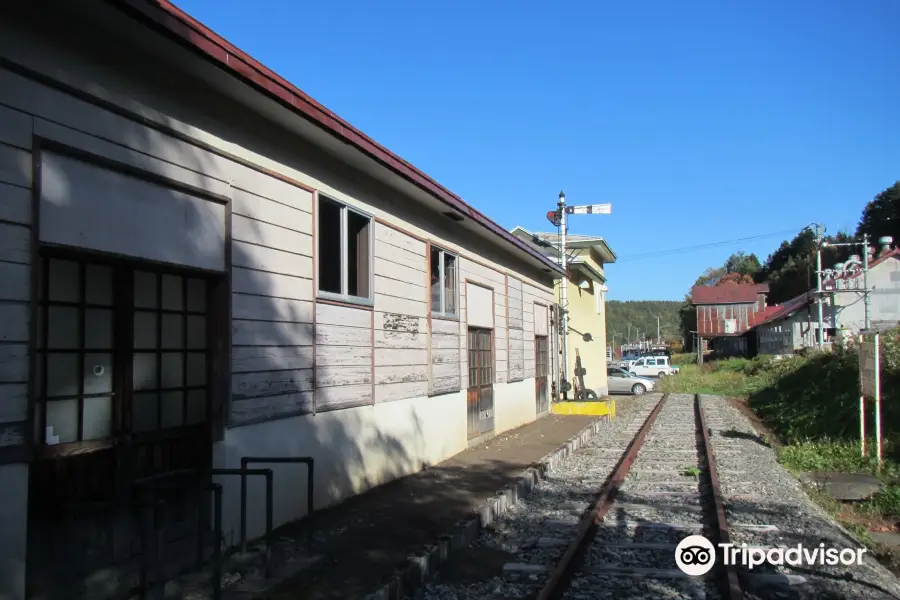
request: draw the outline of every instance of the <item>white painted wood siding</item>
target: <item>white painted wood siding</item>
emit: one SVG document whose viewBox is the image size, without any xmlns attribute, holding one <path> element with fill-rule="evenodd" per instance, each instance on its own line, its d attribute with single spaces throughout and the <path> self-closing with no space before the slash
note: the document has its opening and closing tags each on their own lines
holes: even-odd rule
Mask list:
<svg viewBox="0 0 900 600">
<path fill-rule="evenodd" d="M 375 243 L 374 266 L 375 277 L 374 362 L 374 402 L 386 402 L 428 395 L 429 389 L 426 250 L 425 243 L 381 223 L 375 223 Z"/>
<path fill-rule="evenodd" d="M 509 329 L 508 378 L 512 381 L 517 381 L 524 378 L 523 314 L 523 302 L 522 281 L 515 277 L 508 277 L 509 302 L 508 317 Z"/>
<path fill-rule="evenodd" d="M 316 327 L 315 406 L 317 412 L 371 404 L 373 399 L 373 366 L 372 327 L 373 313 L 371 309 L 317 303 L 316 308 Z"/>
<path fill-rule="evenodd" d="M 40 215 L 39 238 L 43 242 L 216 271 L 224 271 L 226 263 L 225 250 L 226 207 L 222 204 L 163 185 L 146 181 L 91 163 L 53 152 L 43 152 L 41 156 Z"/>
<path fill-rule="evenodd" d="M 430 343 L 431 393 L 436 394 L 461 390 L 459 322 L 456 320 L 431 318 Z"/>
<path fill-rule="evenodd" d="M 535 335 L 544 336 L 548 336 L 549 326 L 549 318 L 548 309 L 546 305 L 534 304 L 534 311 Z"/>
<path fill-rule="evenodd" d="M 25 445 L 27 428 L 29 367 L 28 352 L 30 313 L 28 302 L 30 298 L 31 266 L 30 244 L 31 240 L 32 146 L 33 119 L 30 114 L 0 106 L 0 283 L 0 377 L 0 449 Z"/>
<path fill-rule="evenodd" d="M 313 302 L 312 231 L 312 193 L 294 186 L 272 185 L 264 180 L 256 180 L 258 184 L 232 190 L 232 381 L 231 426 L 244 424 L 315 411 L 319 395 L 314 393 L 322 379 L 313 340 L 321 334 L 314 326 L 317 310 Z"/>
</svg>

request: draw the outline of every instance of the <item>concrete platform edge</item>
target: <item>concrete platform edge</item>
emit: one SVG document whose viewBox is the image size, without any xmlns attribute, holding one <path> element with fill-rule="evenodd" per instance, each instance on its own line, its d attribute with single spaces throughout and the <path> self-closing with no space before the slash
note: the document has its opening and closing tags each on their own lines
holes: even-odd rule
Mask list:
<svg viewBox="0 0 900 600">
<path fill-rule="evenodd" d="M 380 600 L 401 600 L 423 585 L 449 557 L 452 551 L 468 546 L 480 535 L 483 528 L 494 522 L 533 490 L 534 486 L 543 479 L 571 455 L 598 434 L 603 424 L 609 422 L 609 414 L 597 419 L 555 450 L 542 458 L 504 489 L 498 491 L 470 515 L 457 523 L 431 544 L 425 546 L 398 568 L 372 596 Z"/>
</svg>

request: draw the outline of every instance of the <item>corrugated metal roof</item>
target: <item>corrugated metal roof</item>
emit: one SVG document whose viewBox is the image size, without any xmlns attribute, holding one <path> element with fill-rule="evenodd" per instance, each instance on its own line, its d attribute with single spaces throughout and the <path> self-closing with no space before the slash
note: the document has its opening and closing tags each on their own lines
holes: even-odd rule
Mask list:
<svg viewBox="0 0 900 600">
<path fill-rule="evenodd" d="M 694 286 L 691 290 L 691 301 L 693 305 L 712 304 L 743 303 L 757 302 L 759 293 L 768 293 L 769 289 L 768 284 L 727 284 L 718 286 Z"/>
<path fill-rule="evenodd" d="M 756 318 L 751 328 L 756 327 L 777 321 L 788 316 L 797 310 L 804 307 L 815 300 L 815 292 L 811 290 L 793 298 L 782 304 L 766 308 L 766 311 Z"/>
</svg>

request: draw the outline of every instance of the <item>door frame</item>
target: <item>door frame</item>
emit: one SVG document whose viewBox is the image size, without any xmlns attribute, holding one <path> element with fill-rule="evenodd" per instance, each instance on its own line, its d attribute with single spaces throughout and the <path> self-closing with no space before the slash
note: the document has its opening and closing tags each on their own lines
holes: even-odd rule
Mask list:
<svg viewBox="0 0 900 600">
<path fill-rule="evenodd" d="M 469 440 L 491 434 L 495 429 L 495 408 L 494 397 L 495 363 L 495 341 L 494 330 L 482 327 L 471 327 L 467 328 L 467 362 L 468 374 L 466 403 L 467 417 L 467 436 Z M 487 349 L 479 347 L 479 340 L 486 340 L 488 345 Z M 488 417 L 481 417 L 482 412 L 489 412 Z M 471 347 L 474 335 L 475 347 Z M 483 408 L 486 403 L 488 408 Z"/>
<path fill-rule="evenodd" d="M 133 481 L 140 476 L 140 457 L 148 468 L 155 468 L 157 454 L 173 455 L 174 464 L 183 459 L 202 468 L 212 468 L 215 424 L 217 378 L 215 357 L 221 347 L 231 345 L 219 339 L 221 330 L 216 319 L 221 310 L 218 290 L 228 282 L 225 274 L 49 245 L 40 247 L 32 272 L 35 279 L 34 311 L 35 329 L 30 375 L 29 415 L 33 424 L 28 440 L 33 449 L 29 482 L 28 519 L 49 517 L 64 520 L 70 508 L 95 511 L 108 504 L 106 511 L 111 526 L 118 528 L 123 514 L 113 508 L 128 502 Z M 134 432 L 128 405 L 132 402 L 133 320 L 138 309 L 133 300 L 134 272 L 155 273 L 156 297 L 156 349 L 146 351 L 157 353 L 157 379 L 160 367 L 161 306 L 160 301 L 163 274 L 181 277 L 182 309 L 170 313 L 181 315 L 181 349 L 170 350 L 182 354 L 182 411 L 186 411 L 190 386 L 187 381 L 189 348 L 187 344 L 187 322 L 192 314 L 203 316 L 205 321 L 203 344 L 206 401 L 204 419 L 193 424 L 185 420 L 176 428 L 163 428 L 160 422 L 155 430 L 145 433 Z M 78 301 L 62 304 L 78 308 L 76 346 L 64 353 L 75 354 L 78 404 L 79 441 L 48 445 L 45 440 L 46 367 L 49 315 L 47 304 L 60 304 L 49 300 L 49 273 L 51 260 L 69 261 L 78 265 Z M 106 438 L 81 441 L 84 397 L 84 358 L 92 353 L 110 354 L 111 383 L 110 431 Z M 85 347 L 85 310 L 111 310 L 111 345 L 108 350 Z M 111 268 L 109 306 L 86 303 L 87 273 L 92 266 Z M 30 566 L 49 567 L 35 553 L 45 532 L 28 527 L 26 587 L 58 585 L 61 581 L 37 582 Z M 103 471 L 69 494 L 42 498 L 41 490 L 65 489 L 66 483 L 86 469 Z M 187 290 L 189 278 L 204 281 L 205 300 L 202 309 L 188 309 Z M 131 560 L 117 554 L 123 539 L 114 542 L 112 560 Z M 163 382 L 158 380 L 155 387 L 162 389 Z"/>
<path fill-rule="evenodd" d="M 535 401 L 536 415 L 541 415 L 549 411 L 550 399 L 549 379 L 550 367 L 550 335 L 535 335 Z M 543 354 L 544 360 L 540 361 Z"/>
</svg>

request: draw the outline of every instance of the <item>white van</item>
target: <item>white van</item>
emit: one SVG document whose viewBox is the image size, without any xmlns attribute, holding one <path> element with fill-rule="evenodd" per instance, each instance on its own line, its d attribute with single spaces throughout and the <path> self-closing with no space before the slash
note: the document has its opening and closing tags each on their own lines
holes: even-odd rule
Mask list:
<svg viewBox="0 0 900 600">
<path fill-rule="evenodd" d="M 679 372 L 679 368 L 670 364 L 669 357 L 663 356 L 656 356 L 654 357 L 644 357 L 634 361 L 629 361 L 627 370 L 633 375 L 643 377 L 661 377 Z"/>
</svg>

